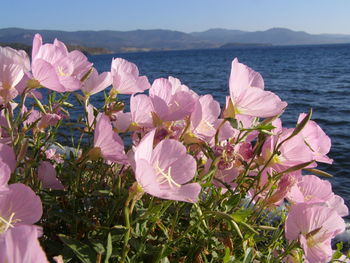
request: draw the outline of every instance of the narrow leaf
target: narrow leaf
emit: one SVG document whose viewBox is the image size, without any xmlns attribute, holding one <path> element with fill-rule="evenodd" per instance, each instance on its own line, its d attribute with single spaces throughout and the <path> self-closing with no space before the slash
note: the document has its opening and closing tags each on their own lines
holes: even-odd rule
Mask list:
<svg viewBox="0 0 350 263">
<path fill-rule="evenodd" d="M 77 257 L 84 263 L 95 263 L 96 261 L 96 254 L 95 254 L 93 249 L 92 249 L 87 245 L 83 243 L 68 236 L 62 235 L 64 234 L 60 234 L 58 235 L 61 241 L 74 252 Z"/>
<path fill-rule="evenodd" d="M 305 170 L 313 173 L 320 176 L 327 177 L 333 177 L 333 175 L 321 170 L 317 169 L 312 169 L 306 168 L 308 169 L 303 169 Z"/>
</svg>

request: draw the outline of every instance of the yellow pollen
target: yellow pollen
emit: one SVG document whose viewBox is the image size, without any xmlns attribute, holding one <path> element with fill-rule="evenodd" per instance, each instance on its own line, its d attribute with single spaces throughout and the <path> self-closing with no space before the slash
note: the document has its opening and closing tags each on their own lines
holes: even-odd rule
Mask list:
<svg viewBox="0 0 350 263">
<path fill-rule="evenodd" d="M 163 169 L 160 168 L 158 163 L 157 163 L 155 168 L 157 172 L 161 174 L 161 178 L 160 176 L 157 181 L 161 184 L 165 182 L 169 182 L 168 183 L 170 187 L 177 186 L 175 187 L 180 187 L 181 185 L 175 182 L 171 176 L 171 167 L 169 167 L 167 172 L 165 173 Z"/>
<path fill-rule="evenodd" d="M 59 75 L 62 76 L 68 76 L 68 74 L 67 74 L 63 71 L 63 67 L 61 66 L 59 66 L 57 67 Z"/>
<path fill-rule="evenodd" d="M 11 85 L 7 83 L 3 83 L 2 85 L 4 89 L 9 90 L 11 89 Z"/>
<path fill-rule="evenodd" d="M 0 216 L 0 233 L 3 233 L 7 231 L 10 227 L 14 227 L 11 223 L 13 222 L 13 218 L 15 214 L 16 213 L 12 213 L 9 219 L 7 220 Z"/>
</svg>

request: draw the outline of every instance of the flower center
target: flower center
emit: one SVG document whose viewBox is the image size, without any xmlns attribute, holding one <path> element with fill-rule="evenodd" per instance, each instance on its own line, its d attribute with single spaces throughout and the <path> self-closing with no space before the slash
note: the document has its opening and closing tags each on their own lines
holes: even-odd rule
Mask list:
<svg viewBox="0 0 350 263">
<path fill-rule="evenodd" d="M 160 168 L 158 163 L 157 163 L 155 168 L 157 173 L 159 173 L 161 175 L 157 180 L 158 183 L 163 184 L 164 182 L 168 182 L 169 186 L 172 188 L 173 186 L 178 187 L 182 186 L 181 185 L 175 182 L 171 176 L 171 167 L 168 168 L 167 172 L 163 172 L 165 171 L 161 168 Z"/>
<path fill-rule="evenodd" d="M 68 76 L 70 75 L 64 72 L 64 68 L 62 66 L 58 66 L 57 69 L 60 76 Z"/>
<path fill-rule="evenodd" d="M 12 213 L 9 219 L 7 220 L 4 218 L 0 216 L 0 234 L 5 233 L 10 227 L 14 227 L 12 223 L 14 222 L 13 218 L 15 214 L 16 213 Z"/>
</svg>

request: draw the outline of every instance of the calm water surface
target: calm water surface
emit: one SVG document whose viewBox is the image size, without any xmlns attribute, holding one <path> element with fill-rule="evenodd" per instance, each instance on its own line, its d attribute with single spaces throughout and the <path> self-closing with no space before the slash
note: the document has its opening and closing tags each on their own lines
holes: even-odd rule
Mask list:
<svg viewBox="0 0 350 263">
<path fill-rule="evenodd" d="M 322 46 L 266 47 L 248 48 L 240 48 L 229 50 L 201 50 L 136 53 L 90 56 L 90 60 L 100 72 L 110 70 L 110 64 L 113 57 L 122 57 L 136 64 L 142 75 L 147 75 L 150 81 L 160 77 L 166 77 L 170 75 L 178 78 L 189 87 L 201 95 L 210 94 L 223 105 L 225 98 L 228 94 L 228 78 L 231 67 L 231 61 L 236 57 L 243 63 L 248 65 L 262 74 L 265 81 L 265 89 L 275 92 L 282 100 L 287 101 L 289 105 L 282 118 L 285 126 L 294 127 L 300 112 L 307 112 L 312 108 L 314 112 L 312 117 L 325 131 L 332 138 L 332 148 L 329 156 L 334 159 L 333 166 L 322 165 L 318 167 L 336 176 L 331 180 L 335 193 L 343 197 L 350 208 L 350 57 L 350 45 L 324 45 Z M 98 103 L 103 98 L 95 97 L 93 103 Z"/>
</svg>

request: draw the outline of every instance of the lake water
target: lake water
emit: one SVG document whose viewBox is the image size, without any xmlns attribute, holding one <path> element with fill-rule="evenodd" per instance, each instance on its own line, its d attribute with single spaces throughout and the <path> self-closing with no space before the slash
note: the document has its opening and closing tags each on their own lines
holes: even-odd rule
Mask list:
<svg viewBox="0 0 350 263">
<path fill-rule="evenodd" d="M 332 146 L 329 156 L 334 159 L 333 165 L 320 165 L 319 168 L 333 174 L 334 178 L 330 179 L 333 185 L 334 192 L 342 196 L 350 208 L 350 45 L 323 45 L 321 46 L 265 47 L 241 48 L 226 50 L 197 50 L 118 54 L 90 56 L 90 60 L 99 71 L 109 71 L 112 57 L 122 57 L 136 64 L 142 75 L 147 75 L 151 83 L 154 79 L 171 75 L 178 78 L 189 87 L 201 95 L 210 94 L 223 105 L 225 98 L 228 94 L 228 79 L 231 67 L 231 61 L 236 57 L 242 62 L 262 74 L 265 82 L 265 89 L 275 92 L 280 98 L 288 103 L 288 107 L 282 118 L 285 126 L 294 127 L 300 112 L 307 112 L 312 108 L 314 113 L 312 118 L 320 125 L 331 138 Z M 98 103 L 99 97 L 92 97 L 93 103 Z"/>
</svg>

